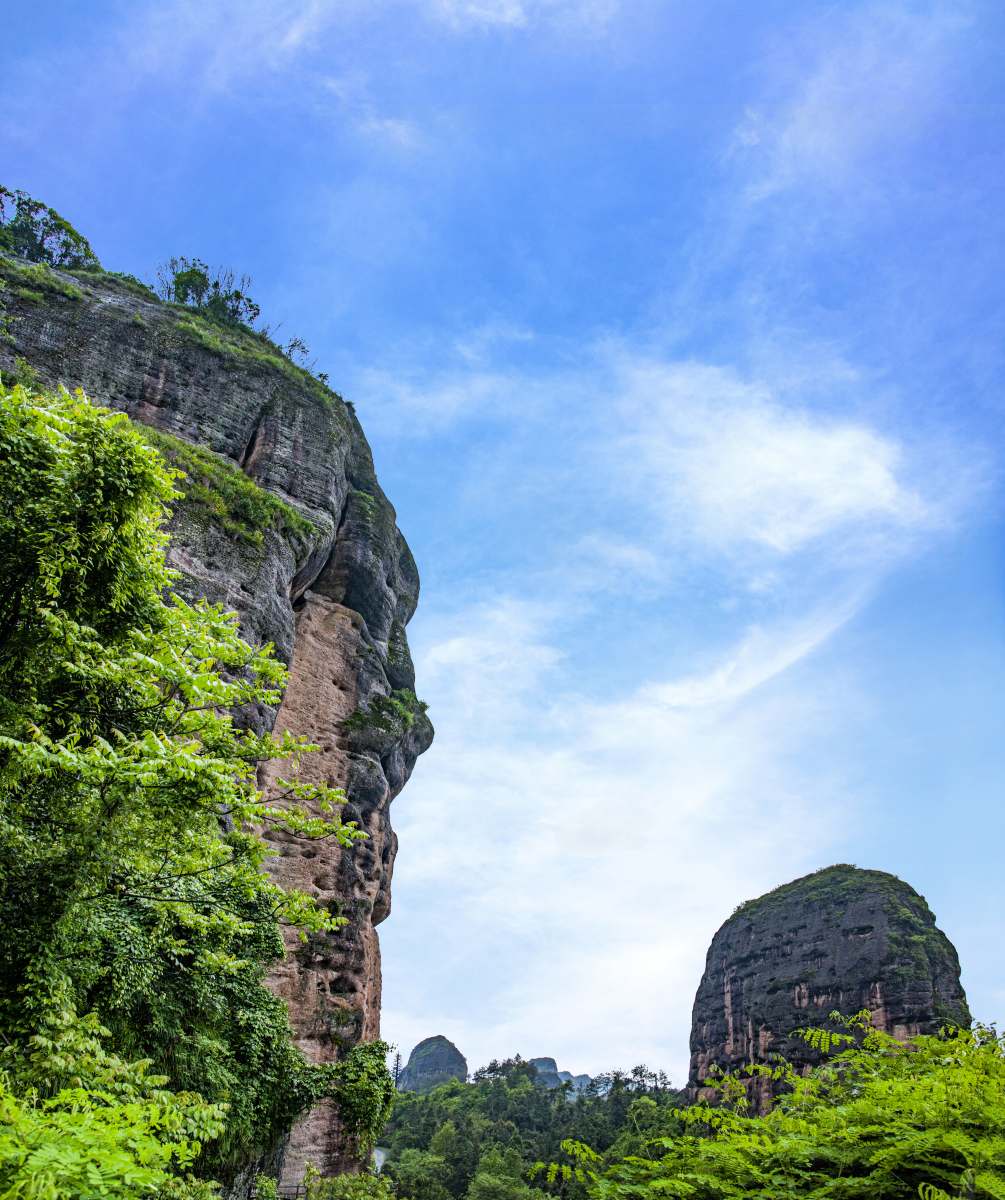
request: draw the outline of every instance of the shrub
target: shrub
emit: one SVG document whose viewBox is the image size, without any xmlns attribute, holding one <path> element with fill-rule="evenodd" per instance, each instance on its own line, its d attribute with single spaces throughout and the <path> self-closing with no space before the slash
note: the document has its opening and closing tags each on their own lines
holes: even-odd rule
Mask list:
<svg viewBox="0 0 1005 1200">
<path fill-rule="evenodd" d="M 162 298 L 200 311 L 216 322 L 227 325 L 253 324 L 260 314 L 260 308 L 246 293 L 252 281 L 246 274 L 239 279 L 240 287 L 235 287 L 235 272 L 230 266 L 220 266 L 214 271 L 201 260 L 182 257 L 173 257 L 157 268 L 158 293 Z"/>
<path fill-rule="evenodd" d="M 395 1190 L 389 1179 L 371 1171 L 363 1171 L 358 1174 L 347 1174 L 323 1179 L 309 1161 L 306 1165 L 304 1181 L 307 1200 L 395 1200 Z"/>
</svg>

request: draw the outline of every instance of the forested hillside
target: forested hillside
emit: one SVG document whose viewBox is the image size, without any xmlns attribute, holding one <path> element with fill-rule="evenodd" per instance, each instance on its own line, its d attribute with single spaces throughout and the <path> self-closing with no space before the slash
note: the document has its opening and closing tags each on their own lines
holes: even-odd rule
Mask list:
<svg viewBox="0 0 1005 1200">
<path fill-rule="evenodd" d="M 567 1161 L 560 1146 L 568 1138 L 595 1146 L 609 1163 L 644 1152 L 647 1139 L 673 1134 L 681 1127 L 676 1112 L 681 1097 L 665 1077 L 640 1066 L 629 1073 L 617 1072 L 598 1077 L 586 1091 L 577 1095 L 569 1084 L 550 1089 L 544 1085 L 534 1064 L 517 1057 L 476 1070 L 473 1083 L 450 1082 L 423 1096 L 400 1094 L 383 1138 L 390 1151 L 385 1169 L 397 1181 L 399 1196 L 420 1200 L 518 1198 L 530 1192 L 525 1174 L 539 1161 Z M 573 1182 L 572 1191 L 582 1193 L 582 1186 Z"/>
</svg>

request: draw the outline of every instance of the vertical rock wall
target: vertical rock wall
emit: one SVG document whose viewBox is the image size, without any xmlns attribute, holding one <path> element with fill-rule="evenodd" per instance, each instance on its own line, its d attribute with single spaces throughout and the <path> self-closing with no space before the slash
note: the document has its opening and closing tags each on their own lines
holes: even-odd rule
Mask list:
<svg viewBox="0 0 1005 1200">
<path fill-rule="evenodd" d="M 789 883 L 741 906 L 717 932 L 708 951 L 705 970 L 694 1001 L 688 1094 L 691 1099 L 713 1094 L 701 1088 L 712 1066 L 734 1072 L 749 1064 L 767 1062 L 771 1054 L 781 1054 L 803 1072 L 823 1060 L 794 1030 L 827 1024 L 833 1009 L 845 1016 L 868 1008 L 876 1027 L 899 1039 L 937 1032 L 945 1023 L 971 1024 L 957 954 L 922 897 L 903 881 L 884 872 L 838 864 Z M 762 1112 L 771 1104 L 771 1081 L 757 1075 L 746 1084 L 753 1111 Z"/>
<path fill-rule="evenodd" d="M 210 511 L 182 503 L 171 522 L 170 563 L 184 573 L 176 589 L 188 598 L 205 597 L 239 613 L 245 638 L 256 643 L 272 642 L 291 674 L 279 712 L 262 706 L 241 716 L 244 723 L 260 732 L 274 728 L 308 736 L 322 750 L 305 761 L 301 777 L 347 790 L 343 819 L 357 821 L 370 837 L 348 849 L 272 832 L 278 855 L 269 866 L 282 886 L 302 888 L 348 920 L 335 934 L 288 939 L 287 956 L 268 982 L 289 1004 L 295 1040 L 313 1062 L 336 1061 L 345 1048 L 380 1035 L 381 970 L 377 925 L 390 914 L 390 888 L 396 845 L 388 809 L 434 734 L 428 718 L 411 699 L 415 680 L 405 629 L 418 601 L 419 580 L 414 561 L 374 473 L 369 447 L 350 407 L 311 376 L 275 355 L 263 338 L 210 326 L 180 307 L 162 303 L 130 280 L 100 272 L 50 273 L 24 287 L 23 264 L 0 255 L 0 316 L 13 342 L 0 341 L 0 368 L 8 381 L 20 356 L 36 370 L 42 383 L 84 389 L 93 402 L 126 412 L 137 421 L 213 451 L 313 523 L 313 535 L 269 527 L 261 531 L 261 546 L 230 535 Z M 333 1110 L 322 1104 L 295 1128 L 285 1151 L 281 1182 L 298 1183 L 307 1157 L 326 1175 L 347 1169 Z M 268 792 L 292 765 L 272 763 L 263 769 L 259 783 Z"/>
</svg>

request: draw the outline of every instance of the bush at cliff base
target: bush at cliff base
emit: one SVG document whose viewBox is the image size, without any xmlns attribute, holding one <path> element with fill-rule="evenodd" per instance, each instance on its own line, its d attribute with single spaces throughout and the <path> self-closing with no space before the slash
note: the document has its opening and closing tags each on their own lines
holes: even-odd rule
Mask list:
<svg viewBox="0 0 1005 1200">
<path fill-rule="evenodd" d="M 68 1013 L 50 1017 L 45 1033 L 34 1036 L 29 1066 L 22 1070 L 21 1086 L 14 1091 L 9 1077 L 0 1074 L 0 1195 L 6 1200 L 89 1200 L 100 1197 L 124 1198 L 158 1196 L 175 1200 L 210 1200 L 212 1185 L 185 1172 L 199 1154 L 202 1144 L 222 1132 L 226 1106 L 205 1104 L 199 1096 L 164 1091 L 165 1077 L 146 1075 L 146 1063 L 127 1064 L 104 1050 L 100 1035 L 104 1033 L 92 1015 L 81 1020 Z"/>
<path fill-rule="evenodd" d="M 225 1177 L 283 1136 L 297 1116 L 323 1095 L 333 1098 L 351 1137 L 362 1146 L 382 1129 L 394 1092 L 381 1043 L 354 1048 L 343 1063 L 316 1067 L 291 1043 L 287 1009 L 263 986 L 264 975 L 284 952 L 282 925 L 323 932 L 339 923 L 302 892 L 283 892 L 265 870 L 270 849 L 252 828 L 278 826 L 307 837 L 334 837 L 346 846 L 362 834 L 333 815 L 342 795 L 291 784 L 275 806 L 264 805 L 255 789 L 256 767 L 267 758 L 295 759 L 312 749 L 299 739 L 254 736 L 235 727 L 230 712 L 247 704 L 276 704 L 286 677 L 282 666 L 240 638 L 235 617 L 205 603 L 189 606 L 168 590 L 178 576 L 165 565 L 162 523 L 174 496 L 173 473 L 121 415 L 94 408 L 81 393 L 38 394 L 20 386 L 0 393 L 0 770 L 0 1070 L 4 1073 L 3 1160 L 8 1182 L 0 1198 L 90 1195 L 164 1191 L 159 1174 Z"/>
<path fill-rule="evenodd" d="M 309 1160 L 305 1165 L 305 1172 L 301 1187 L 304 1200 L 395 1200 L 395 1191 L 393 1185 L 379 1173 L 372 1170 L 364 1170 L 357 1174 L 347 1174 L 324 1178 Z M 255 1181 L 257 1200 L 278 1200 L 279 1196 L 277 1181 L 263 1174 L 258 1176 Z"/>
<path fill-rule="evenodd" d="M 1005 1198 L 1005 1045 L 992 1027 L 947 1031 L 944 1037 L 919 1037 L 905 1045 L 870 1027 L 866 1013 L 845 1020 L 846 1034 L 815 1030 L 804 1035 L 824 1051 L 842 1042 L 847 1047 L 803 1079 L 785 1065 L 747 1069 L 769 1075 L 791 1088 L 764 1117 L 746 1117 L 742 1081 L 726 1076 L 713 1081 L 721 1092 L 722 1106 L 695 1105 L 679 1114 L 694 1130 L 682 1137 L 657 1139 L 648 1146 L 649 1157 L 634 1157 L 602 1174 L 600 1156 L 580 1143 L 567 1143 L 565 1149 L 579 1161 L 576 1168 L 549 1166 L 547 1180 L 577 1178 L 597 1200 L 656 1200 L 665 1196 L 700 1200 L 743 1197 L 867 1200 L 920 1196 L 924 1200 L 947 1200 L 952 1196 Z"/>
</svg>

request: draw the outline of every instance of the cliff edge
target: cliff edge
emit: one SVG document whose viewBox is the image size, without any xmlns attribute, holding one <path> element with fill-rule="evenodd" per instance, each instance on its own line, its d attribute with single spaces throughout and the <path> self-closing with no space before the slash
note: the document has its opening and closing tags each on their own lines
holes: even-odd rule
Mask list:
<svg viewBox="0 0 1005 1200">
<path fill-rule="evenodd" d="M 187 598 L 205 597 L 239 613 L 244 638 L 259 644 L 270 642 L 291 673 L 279 710 L 260 706 L 239 715 L 241 723 L 260 732 L 284 728 L 323 747 L 305 761 L 300 777 L 346 789 L 344 816 L 371 835 L 348 850 L 272 831 L 279 853 L 269 868 L 282 885 L 301 888 L 349 920 L 334 934 L 312 936 L 305 946 L 290 932 L 286 959 L 270 976 L 269 985 L 288 1002 L 295 1040 L 314 1062 L 336 1061 L 344 1048 L 380 1037 L 381 956 L 376 926 L 389 915 L 396 842 L 388 808 L 433 738 L 433 729 L 414 693 L 414 671 L 404 630 L 418 601 L 419 575 L 390 503 L 377 483 L 369 446 L 351 407 L 317 379 L 282 356 L 268 339 L 243 327 L 222 327 L 179 305 L 164 302 L 135 279 L 94 269 L 69 272 L 0 255 L 0 368 L 8 380 L 27 364 L 42 385 L 82 388 L 94 403 L 121 411 L 151 430 L 150 439 L 189 476 L 178 485 L 186 494 L 170 521 L 169 563 L 184 574 L 176 589 Z M 347 1168 L 333 1111 L 323 1103 L 296 1126 L 287 1145 L 281 1183 L 299 1183 L 308 1158 L 327 1176 Z M 285 771 L 282 762 L 263 769 L 258 784 L 267 791 Z"/>
</svg>

